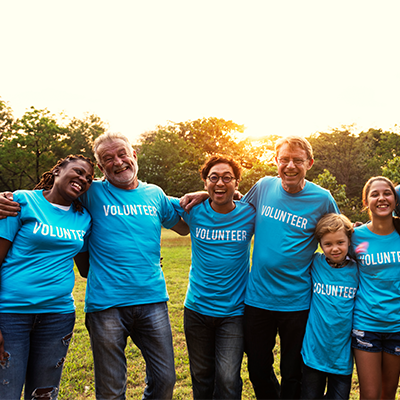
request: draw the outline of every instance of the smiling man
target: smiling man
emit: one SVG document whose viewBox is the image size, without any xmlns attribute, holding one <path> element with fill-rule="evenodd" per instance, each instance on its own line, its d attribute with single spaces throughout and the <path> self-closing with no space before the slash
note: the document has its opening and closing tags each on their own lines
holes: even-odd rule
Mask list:
<svg viewBox="0 0 400 400">
<path fill-rule="evenodd" d="M 241 175 L 241 168 L 235 160 L 228 156 L 215 155 L 206 161 L 201 171 L 201 176 L 209 196 L 207 200 L 196 206 L 187 214 L 179 205 L 178 199 L 172 199 L 174 206 L 190 227 L 192 246 L 192 260 L 184 312 L 184 327 L 189 357 L 194 399 L 241 399 L 242 383 L 240 372 L 244 345 L 243 318 L 245 290 L 249 272 L 250 245 L 254 230 L 255 210 L 251 205 L 233 200 L 234 193 L 238 186 Z"/>
<path fill-rule="evenodd" d="M 248 356 L 249 375 L 258 399 L 286 399 L 299 398 L 301 391 L 301 348 L 310 306 L 311 290 L 311 281 L 309 269 L 313 255 L 317 247 L 314 231 L 318 220 L 325 214 L 339 211 L 334 200 L 328 191 L 306 180 L 306 174 L 313 164 L 313 155 L 311 146 L 307 140 L 301 137 L 292 136 L 280 139 L 276 142 L 275 149 L 279 177 L 265 177 L 256 183 L 242 200 L 253 205 L 257 210 L 255 236 L 252 267 L 246 292 L 245 325 L 245 350 Z M 273 350 L 278 331 L 280 336 L 281 356 L 280 372 L 282 377 L 280 393 L 272 370 L 274 361 Z"/>
<path fill-rule="evenodd" d="M 317 247 L 314 231 L 318 220 L 325 214 L 339 211 L 333 198 L 328 191 L 306 180 L 306 174 L 313 164 L 313 154 L 311 144 L 302 137 L 292 136 L 277 140 L 275 147 L 275 161 L 278 167 L 278 177 L 264 177 L 255 184 L 241 201 L 252 204 L 256 210 L 255 238 L 251 270 L 246 291 L 244 320 L 245 340 L 245 351 L 248 356 L 249 376 L 258 399 L 286 399 L 299 398 L 301 393 L 301 348 L 310 305 L 311 291 L 311 281 L 309 269 L 313 255 Z M 281 354 L 280 370 L 282 378 L 280 387 L 273 372 L 274 350 L 277 332 L 280 336 Z M 189 211 L 192 204 L 204 200 L 205 192 L 185 195 L 181 202 L 182 207 Z"/>
</svg>

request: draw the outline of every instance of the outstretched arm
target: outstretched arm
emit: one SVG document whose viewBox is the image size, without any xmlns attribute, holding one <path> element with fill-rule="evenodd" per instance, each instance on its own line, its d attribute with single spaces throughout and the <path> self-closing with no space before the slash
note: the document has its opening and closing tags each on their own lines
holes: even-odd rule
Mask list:
<svg viewBox="0 0 400 400">
<path fill-rule="evenodd" d="M 185 194 L 180 200 L 180 206 L 187 212 L 189 212 L 192 207 L 203 202 L 204 201 L 209 197 L 208 193 L 205 191 L 198 191 L 200 192 L 196 192 Z"/>
<path fill-rule="evenodd" d="M 10 216 L 17 216 L 18 212 L 21 210 L 19 204 L 19 203 L 13 201 L 13 194 L 10 192 L 3 192 L 1 193 L 0 194 L 0 219 L 3 219 Z"/>
</svg>

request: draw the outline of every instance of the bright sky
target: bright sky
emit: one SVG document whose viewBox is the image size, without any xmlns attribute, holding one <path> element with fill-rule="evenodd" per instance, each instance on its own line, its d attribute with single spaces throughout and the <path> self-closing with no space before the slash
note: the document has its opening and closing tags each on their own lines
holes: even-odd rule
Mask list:
<svg viewBox="0 0 400 400">
<path fill-rule="evenodd" d="M 356 123 L 356 131 L 367 130 L 372 127 L 399 131 L 394 126 L 400 123 L 400 1 L 302 0 L 226 0 L 179 0 L 50 1 L 35 0 L 5 1 L 1 3 L 0 29 L 2 41 L 0 69 L 0 97 L 9 103 L 16 117 L 21 117 L 30 106 L 49 109 L 54 115 L 64 111 L 70 117 L 83 118 L 85 112 L 93 113 L 109 124 L 110 130 L 125 133 L 134 143 L 140 134 L 171 121 L 178 122 L 207 117 L 223 118 L 247 126 L 245 136 L 283 135 L 298 134 L 306 136 L 317 131 L 325 131 Z"/>
</svg>

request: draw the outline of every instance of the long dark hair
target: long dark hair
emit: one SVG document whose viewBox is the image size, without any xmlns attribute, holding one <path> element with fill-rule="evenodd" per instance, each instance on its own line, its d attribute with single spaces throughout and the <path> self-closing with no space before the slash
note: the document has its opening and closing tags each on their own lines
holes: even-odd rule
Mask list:
<svg viewBox="0 0 400 400">
<path fill-rule="evenodd" d="M 82 160 L 86 162 L 92 166 L 93 170 L 95 166 L 93 162 L 89 158 L 82 155 L 69 155 L 64 158 L 59 160 L 56 165 L 52 167 L 50 171 L 43 173 L 39 182 L 34 188 L 34 190 L 40 189 L 47 190 L 52 190 L 54 183 L 54 170 L 61 168 L 71 161 L 78 160 Z M 73 203 L 75 210 L 83 213 L 83 207 L 77 198 Z"/>
</svg>

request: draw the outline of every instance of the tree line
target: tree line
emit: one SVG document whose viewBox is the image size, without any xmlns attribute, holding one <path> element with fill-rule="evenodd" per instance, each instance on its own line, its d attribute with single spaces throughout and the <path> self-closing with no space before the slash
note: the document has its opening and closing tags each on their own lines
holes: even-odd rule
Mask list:
<svg viewBox="0 0 400 400">
<path fill-rule="evenodd" d="M 185 193 L 203 189 L 203 184 L 198 171 L 208 156 L 215 154 L 229 154 L 239 160 L 244 170 L 239 190 L 245 194 L 257 180 L 267 175 L 277 175 L 277 170 L 273 158 L 274 143 L 280 136 L 273 135 L 255 139 L 249 138 L 238 140 L 245 130 L 244 126 L 219 118 L 212 117 L 184 122 L 171 122 L 165 126 L 159 126 L 153 131 L 143 133 L 134 147 L 138 155 L 140 180 L 159 185 L 167 194 L 180 197 Z M 85 115 L 84 119 L 70 118 L 64 115 L 56 116 L 46 109 L 29 108 L 21 118 L 14 119 L 12 109 L 0 97 L 0 191 L 12 191 L 20 189 L 32 189 L 45 171 L 49 170 L 59 159 L 68 155 L 80 153 L 95 160 L 91 148 L 94 140 L 109 127 L 96 115 Z M 352 127 L 343 126 L 328 132 L 318 132 L 307 137 L 313 147 L 315 160 L 313 168 L 306 174 L 308 179 L 330 190 L 343 213 L 353 220 L 365 221 L 368 217 L 362 213 L 361 195 L 363 185 L 371 176 L 384 175 L 396 183 L 400 183 L 400 137 L 398 133 L 376 129 L 355 133 Z"/>
</svg>

